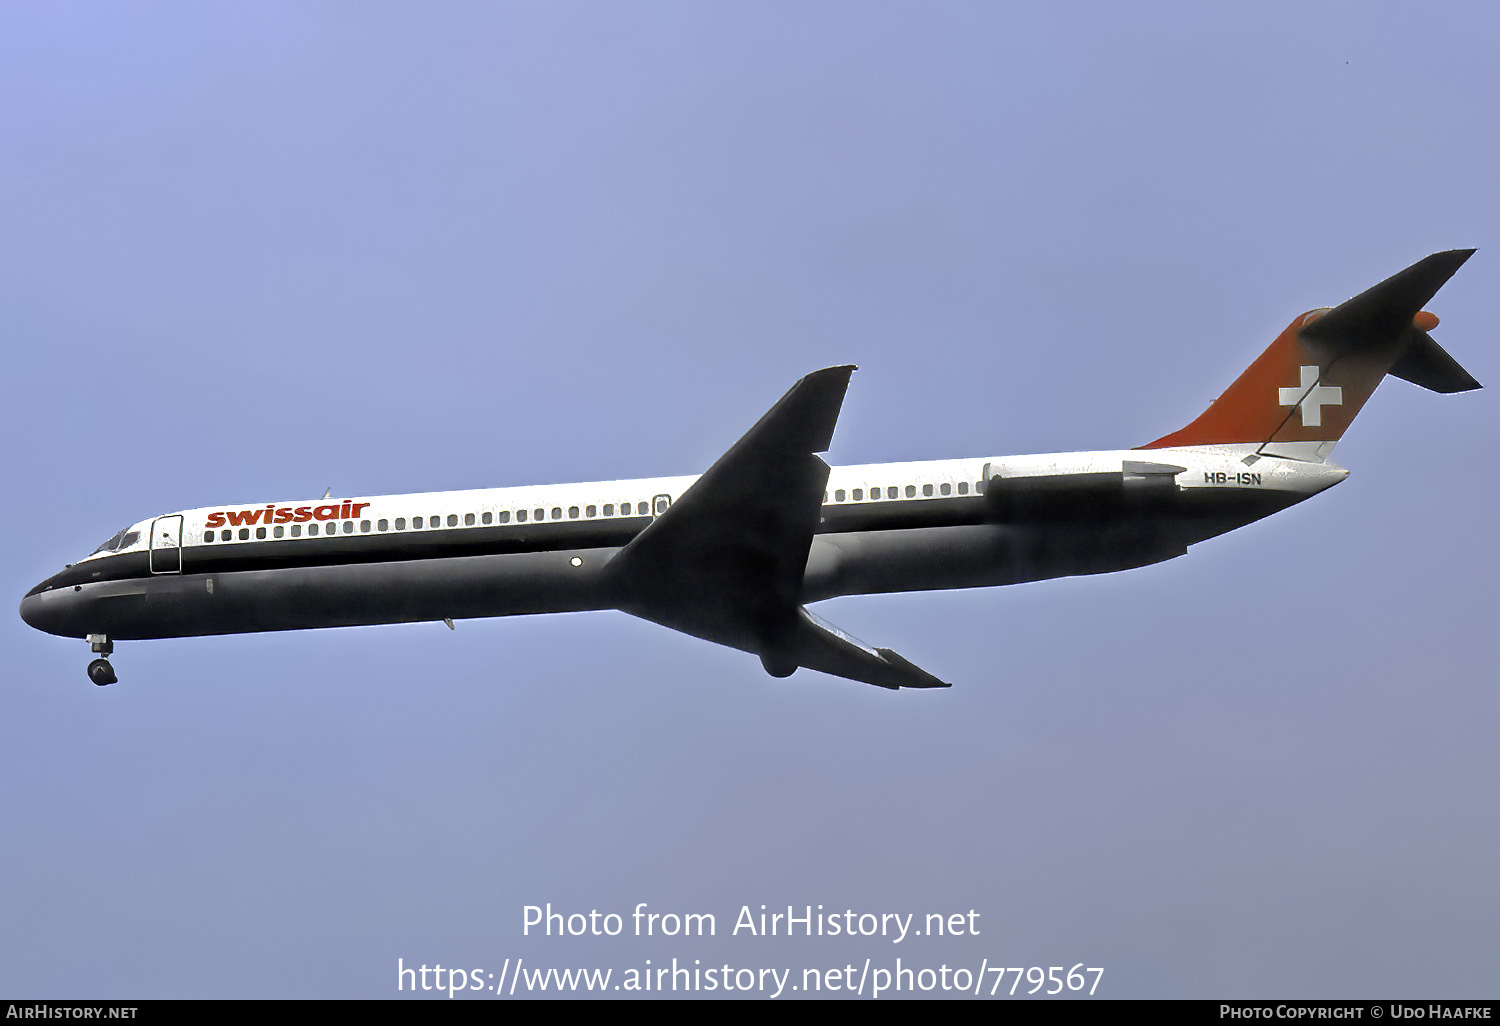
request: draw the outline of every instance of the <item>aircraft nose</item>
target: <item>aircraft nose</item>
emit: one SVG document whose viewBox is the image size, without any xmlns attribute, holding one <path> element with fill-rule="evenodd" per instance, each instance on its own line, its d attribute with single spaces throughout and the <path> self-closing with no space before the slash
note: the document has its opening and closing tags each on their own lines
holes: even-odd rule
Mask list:
<svg viewBox="0 0 1500 1026">
<path fill-rule="evenodd" d="M 33 628 L 42 629 L 40 624 L 41 612 L 41 604 L 37 595 L 29 594 L 20 602 L 20 614 L 23 621 Z"/>
<path fill-rule="evenodd" d="M 72 636 L 66 625 L 68 600 L 72 593 L 72 589 L 46 590 L 40 585 L 25 596 L 20 603 L 20 616 L 29 626 L 44 632 L 61 636 Z"/>
</svg>

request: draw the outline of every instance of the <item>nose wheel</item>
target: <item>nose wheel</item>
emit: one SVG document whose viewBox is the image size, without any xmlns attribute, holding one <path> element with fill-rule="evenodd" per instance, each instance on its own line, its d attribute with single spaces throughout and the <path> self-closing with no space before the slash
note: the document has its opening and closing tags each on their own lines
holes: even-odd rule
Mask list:
<svg viewBox="0 0 1500 1026">
<path fill-rule="evenodd" d="M 90 662 L 87 671 L 90 680 L 98 687 L 116 683 L 118 679 L 112 666 L 107 657 L 113 653 L 113 643 L 104 635 L 89 635 L 87 639 L 90 643 L 92 651 L 101 657 Z"/>
</svg>

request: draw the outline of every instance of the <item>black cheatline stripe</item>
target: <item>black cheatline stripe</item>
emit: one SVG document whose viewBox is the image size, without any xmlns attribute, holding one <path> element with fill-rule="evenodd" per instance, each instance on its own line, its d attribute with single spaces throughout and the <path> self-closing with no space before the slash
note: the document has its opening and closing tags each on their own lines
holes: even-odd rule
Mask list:
<svg viewBox="0 0 1500 1026">
<path fill-rule="evenodd" d="M 377 532 L 245 542 L 209 543 L 184 549 L 184 573 L 236 572 L 240 571 L 508 554 L 578 548 L 618 547 L 625 544 L 651 521 L 646 516 L 626 519 L 553 521 L 501 526 Z"/>
<path fill-rule="evenodd" d="M 555 549 L 621 547 L 652 522 L 651 516 L 626 518 L 552 521 L 467 528 L 449 528 L 345 534 L 327 536 L 205 543 L 183 546 L 183 574 L 226 573 L 259 570 L 543 551 Z M 896 530 L 983 522 L 986 508 L 983 496 L 970 495 L 824 505 L 819 534 L 891 529 Z M 76 584 L 151 577 L 147 552 L 119 554 L 78 564 L 48 579 L 30 593 Z"/>
</svg>

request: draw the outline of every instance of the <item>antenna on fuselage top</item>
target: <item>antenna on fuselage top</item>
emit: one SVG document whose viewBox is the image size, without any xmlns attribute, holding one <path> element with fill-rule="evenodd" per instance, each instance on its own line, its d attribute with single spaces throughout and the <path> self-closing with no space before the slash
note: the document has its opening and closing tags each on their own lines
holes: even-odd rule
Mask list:
<svg viewBox="0 0 1500 1026">
<path fill-rule="evenodd" d="M 323 499 L 327 499 L 331 497 L 331 485 L 325 489 L 325 493 L 322 497 Z"/>
</svg>

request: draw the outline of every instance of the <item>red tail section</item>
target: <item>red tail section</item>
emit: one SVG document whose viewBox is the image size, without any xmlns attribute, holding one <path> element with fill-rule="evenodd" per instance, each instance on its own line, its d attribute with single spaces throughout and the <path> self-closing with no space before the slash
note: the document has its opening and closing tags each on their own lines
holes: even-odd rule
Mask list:
<svg viewBox="0 0 1500 1026">
<path fill-rule="evenodd" d="M 1480 387 L 1427 334 L 1438 318 L 1420 309 L 1474 251 L 1436 253 L 1335 308 L 1316 310 L 1297 318 L 1211 407 L 1189 425 L 1140 448 L 1243 443 L 1275 444 L 1304 458 L 1321 459 L 1344 432 L 1386 374 L 1391 371 L 1441 392 Z"/>
</svg>

